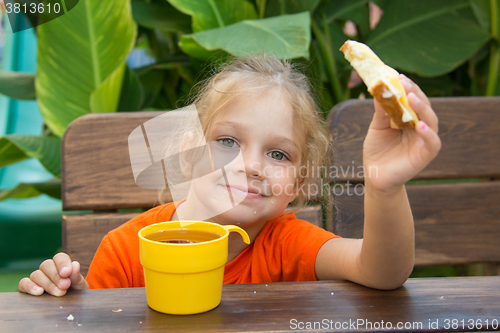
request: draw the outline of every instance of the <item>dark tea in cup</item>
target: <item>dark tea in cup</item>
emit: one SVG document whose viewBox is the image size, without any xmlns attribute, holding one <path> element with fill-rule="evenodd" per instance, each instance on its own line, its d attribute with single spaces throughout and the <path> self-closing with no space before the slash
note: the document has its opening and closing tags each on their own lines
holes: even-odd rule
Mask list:
<svg viewBox="0 0 500 333">
<path fill-rule="evenodd" d="M 184 228 L 180 228 L 178 229 L 174 229 L 160 230 L 146 235 L 145 238 L 150 240 L 159 242 L 163 243 L 184 244 L 188 244 L 204 242 L 211 241 L 222 237 L 222 235 L 211 232 L 203 230 Z"/>
</svg>

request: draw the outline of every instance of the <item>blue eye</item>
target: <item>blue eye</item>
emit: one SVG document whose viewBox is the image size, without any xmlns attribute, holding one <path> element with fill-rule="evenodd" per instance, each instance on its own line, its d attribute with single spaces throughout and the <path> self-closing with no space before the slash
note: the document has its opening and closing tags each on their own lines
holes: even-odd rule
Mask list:
<svg viewBox="0 0 500 333">
<path fill-rule="evenodd" d="M 269 153 L 268 152 L 268 157 L 269 156 L 274 159 L 280 161 L 284 161 L 282 160 L 288 159 L 286 155 L 283 153 L 279 151 L 273 151 Z"/>
<path fill-rule="evenodd" d="M 218 142 L 222 145 L 227 148 L 234 148 L 238 147 L 238 145 L 235 141 L 235 140 L 228 138 L 223 138 L 218 140 Z"/>
</svg>

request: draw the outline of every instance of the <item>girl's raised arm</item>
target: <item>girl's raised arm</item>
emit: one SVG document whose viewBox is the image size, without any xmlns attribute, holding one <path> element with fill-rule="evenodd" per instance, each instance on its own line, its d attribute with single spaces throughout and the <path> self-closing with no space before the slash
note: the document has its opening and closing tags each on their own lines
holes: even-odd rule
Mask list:
<svg viewBox="0 0 500 333">
<path fill-rule="evenodd" d="M 364 206 L 365 211 L 364 232 L 364 240 L 347 239 L 333 239 L 323 245 L 316 258 L 316 272 L 318 279 L 345 279 L 378 289 L 393 289 L 402 285 L 412 272 L 414 261 L 414 230 L 413 219 L 404 184 L 422 170 L 438 153 L 441 147 L 441 142 L 437 134 L 438 128 L 438 120 L 426 95 L 407 77 L 402 74 L 399 78 L 406 90 L 411 107 L 416 111 L 420 120 L 414 129 L 397 130 L 390 128 L 389 119 L 379 104 L 375 101 L 375 113 L 364 143 L 363 154 L 363 162 L 365 170 L 370 170 L 370 174 L 366 172 Z"/>
</svg>

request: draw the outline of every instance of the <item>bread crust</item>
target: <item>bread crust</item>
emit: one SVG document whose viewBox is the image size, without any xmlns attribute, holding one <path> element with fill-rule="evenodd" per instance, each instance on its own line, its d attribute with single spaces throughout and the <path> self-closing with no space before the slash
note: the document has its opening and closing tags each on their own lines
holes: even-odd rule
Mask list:
<svg viewBox="0 0 500 333">
<path fill-rule="evenodd" d="M 390 91 L 388 86 L 384 82 L 380 81 L 369 91 L 372 96 L 377 100 L 391 120 L 391 127 L 397 129 L 414 128 L 416 125 L 415 117 L 407 123 L 402 121 L 404 111 L 400 103 L 397 98 L 393 93 L 391 97 L 383 97 L 384 91 Z M 413 110 L 408 109 L 411 114 Z"/>
<path fill-rule="evenodd" d="M 344 43 L 339 50 L 343 52 L 344 53 L 346 52 L 349 46 L 349 40 L 348 40 L 345 42 Z"/>
</svg>

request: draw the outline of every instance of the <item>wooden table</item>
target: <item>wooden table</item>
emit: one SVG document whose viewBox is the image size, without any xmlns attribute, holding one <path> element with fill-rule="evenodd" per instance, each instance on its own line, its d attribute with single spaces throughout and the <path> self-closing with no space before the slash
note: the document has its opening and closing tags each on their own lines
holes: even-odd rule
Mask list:
<svg viewBox="0 0 500 333">
<path fill-rule="evenodd" d="M 201 332 L 276 331 L 317 330 L 330 331 L 361 331 L 372 330 L 396 332 L 406 330 L 435 332 L 448 331 L 500 330 L 500 276 L 492 277 L 437 278 L 411 279 L 401 288 L 391 291 L 378 291 L 348 282 L 319 282 L 225 285 L 223 289 L 222 302 L 216 309 L 202 314 L 186 316 L 177 316 L 158 313 L 147 306 L 144 288 L 102 290 L 70 291 L 66 296 L 59 298 L 45 294 L 39 297 L 18 293 L 0 293 L 0 332 L 48 332 L 75 331 L 110 332 L 140 331 Z M 71 322 L 67 318 L 71 315 L 75 318 Z"/>
</svg>

